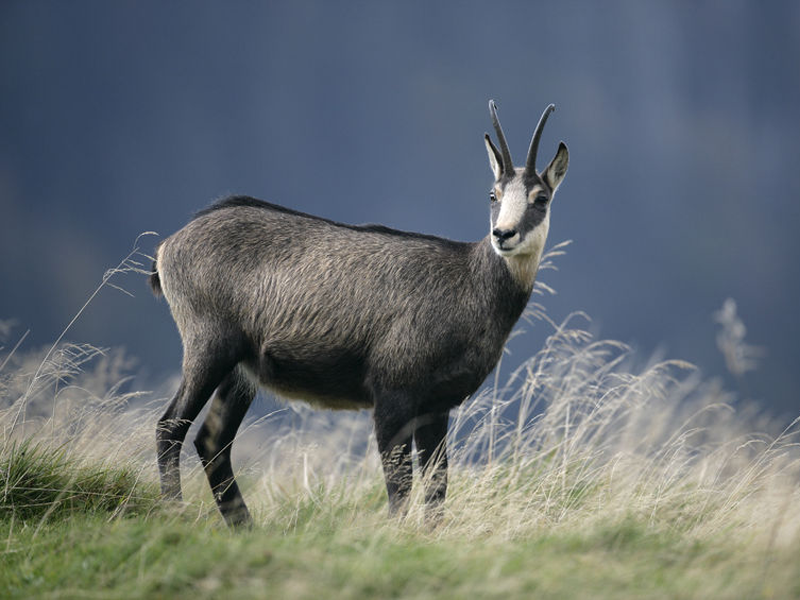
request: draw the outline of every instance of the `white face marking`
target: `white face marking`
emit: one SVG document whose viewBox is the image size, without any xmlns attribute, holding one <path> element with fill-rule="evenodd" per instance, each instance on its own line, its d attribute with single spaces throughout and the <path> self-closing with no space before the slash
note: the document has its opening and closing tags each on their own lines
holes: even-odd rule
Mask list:
<svg viewBox="0 0 800 600">
<path fill-rule="evenodd" d="M 517 231 L 514 235 L 503 240 L 502 247 L 496 236 L 491 235 L 491 241 L 493 248 L 497 254 L 504 257 L 541 252 L 547 233 L 549 225 L 549 209 L 545 215 L 545 219 L 531 231 L 523 232 L 518 231 L 529 205 L 545 189 L 540 185 L 536 185 L 526 194 L 522 176 L 523 169 L 517 169 L 517 176 L 506 185 L 501 195 L 497 194 L 501 203 L 499 213 L 496 220 L 491 226 L 493 230 Z"/>
<path fill-rule="evenodd" d="M 517 177 L 507 184 L 503 192 L 501 200 L 501 208 L 494 228 L 503 229 L 516 229 L 520 222 L 527 208 L 527 198 L 521 178 Z"/>
<path fill-rule="evenodd" d="M 549 230 L 549 206 L 541 222 L 532 230 L 525 232 L 518 232 L 500 242 L 494 234 L 489 235 L 494 250 L 499 256 L 503 257 L 512 276 L 524 288 L 532 287 Z M 496 193 L 501 203 L 496 220 L 491 224 L 492 229 L 511 230 L 518 230 L 530 205 L 540 193 L 545 191 L 544 186 L 536 185 L 527 193 L 519 171 L 516 177 L 506 185 L 501 194 Z"/>
</svg>

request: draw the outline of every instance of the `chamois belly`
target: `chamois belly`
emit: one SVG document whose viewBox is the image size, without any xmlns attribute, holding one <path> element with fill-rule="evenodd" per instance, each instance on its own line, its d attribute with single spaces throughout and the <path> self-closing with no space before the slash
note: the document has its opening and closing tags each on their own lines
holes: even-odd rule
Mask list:
<svg viewBox="0 0 800 600">
<path fill-rule="evenodd" d="M 364 375 L 364 364 L 362 358 L 349 352 L 332 352 L 322 355 L 308 356 L 288 355 L 286 352 L 263 352 L 256 365 L 248 365 L 261 386 L 272 391 L 285 399 L 305 401 L 313 406 L 330 409 L 359 409 L 372 407 L 372 400 L 363 385 Z"/>
<path fill-rule="evenodd" d="M 330 409 L 361 409 L 374 407 L 373 390 L 374 383 L 389 389 L 406 391 L 419 410 L 437 412 L 445 411 L 459 405 L 479 388 L 498 360 L 502 345 L 490 344 L 485 346 L 452 341 L 422 358 L 409 351 L 392 357 L 384 362 L 372 363 L 360 352 L 352 347 L 274 343 L 264 345 L 259 355 L 246 362 L 247 369 L 259 385 L 286 399 L 304 401 L 316 407 Z"/>
</svg>

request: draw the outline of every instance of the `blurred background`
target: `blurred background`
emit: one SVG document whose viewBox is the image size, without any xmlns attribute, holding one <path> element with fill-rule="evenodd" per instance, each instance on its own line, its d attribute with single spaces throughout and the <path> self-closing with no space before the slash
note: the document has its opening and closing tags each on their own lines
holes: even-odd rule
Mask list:
<svg viewBox="0 0 800 600">
<path fill-rule="evenodd" d="M 596 335 L 631 343 L 645 360 L 653 354 L 691 361 L 746 399 L 757 400 L 764 410 L 786 419 L 800 414 L 800 268 L 800 2 L 474 2 L 59 2 L 3 0 L 0 11 L 0 319 L 16 322 L 4 341 L 7 348 L 28 330 L 26 349 L 52 343 L 112 267 L 129 254 L 141 232 L 157 231 L 163 238 L 182 226 L 195 211 L 227 193 L 243 193 L 343 222 L 371 222 L 463 240 L 477 240 L 488 233 L 488 192 L 492 179 L 481 135 L 491 127 L 486 101 L 494 98 L 516 162 L 522 162 L 536 121 L 548 102 L 558 105 L 542 137 L 540 168 L 551 158 L 561 138 L 570 146 L 570 170 L 554 202 L 549 245 L 573 239 L 566 255 L 539 277 L 559 293 L 541 300 L 557 323 L 576 311 L 586 311 Z M 152 299 L 143 275 L 117 275 L 112 282 L 133 295 L 106 286 L 68 332 L 67 339 L 125 349 L 138 360 L 139 381 L 160 382 L 180 369 L 181 344 L 165 302 Z M 714 314 L 730 296 L 747 328 L 746 341 L 764 350 L 758 368 L 735 381 L 717 347 Z M 538 321 L 512 343 L 504 374 L 540 348 L 551 327 Z M 159 237 L 141 238 L 140 250 L 151 255 Z"/>
</svg>

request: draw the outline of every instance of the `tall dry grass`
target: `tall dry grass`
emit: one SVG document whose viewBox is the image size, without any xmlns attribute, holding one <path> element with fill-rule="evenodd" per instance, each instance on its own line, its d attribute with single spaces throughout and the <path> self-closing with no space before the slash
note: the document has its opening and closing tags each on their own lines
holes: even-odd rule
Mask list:
<svg viewBox="0 0 800 600">
<path fill-rule="evenodd" d="M 434 531 L 425 527 L 420 485 L 416 484 L 409 515 L 403 524 L 386 520 L 381 473 L 368 413 L 318 412 L 300 405 L 283 406 L 246 421 L 234 447 L 234 464 L 258 523 L 265 528 L 287 530 L 316 519 L 343 530 L 414 531 L 426 539 L 487 540 L 501 541 L 580 532 L 633 520 L 659 533 L 674 534 L 686 540 L 704 540 L 724 536 L 765 551 L 798 543 L 800 532 L 800 455 L 797 420 L 777 434 L 769 434 L 771 424 L 750 409 L 734 409 L 731 395 L 683 361 L 644 361 L 620 342 L 594 339 L 582 314 L 558 324 L 548 319 L 538 297 L 526 316 L 550 332 L 543 347 L 503 382 L 498 379 L 452 413 L 449 443 L 451 460 L 449 493 L 442 522 Z M 23 352 L 12 340 L 0 356 L 0 429 L 3 454 L 24 440 L 60 450 L 67 459 L 84 464 L 124 465 L 146 482 L 155 482 L 154 430 L 168 395 L 127 391 L 130 366 L 123 353 L 61 342 L 41 352 Z M 191 444 L 185 444 L 183 471 L 189 509 L 201 518 L 218 519 Z M 727 337 L 729 343 L 745 344 L 740 329 Z M 735 313 L 727 306 L 727 323 L 736 323 Z M 563 249 L 558 245 L 544 267 Z M 549 291 L 539 284 L 537 294 Z"/>
</svg>

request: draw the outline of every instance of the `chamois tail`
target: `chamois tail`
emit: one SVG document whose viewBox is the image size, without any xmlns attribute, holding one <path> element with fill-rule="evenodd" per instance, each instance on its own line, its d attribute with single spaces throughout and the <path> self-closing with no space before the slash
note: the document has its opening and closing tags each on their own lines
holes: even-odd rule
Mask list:
<svg viewBox="0 0 800 600">
<path fill-rule="evenodd" d="M 157 262 L 153 260 L 152 272 L 149 278 L 149 284 L 152 291 L 155 296 L 159 297 L 163 295 L 163 291 L 161 285 L 160 277 L 157 268 Z"/>
</svg>

